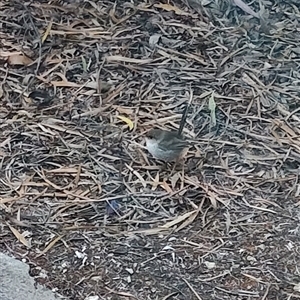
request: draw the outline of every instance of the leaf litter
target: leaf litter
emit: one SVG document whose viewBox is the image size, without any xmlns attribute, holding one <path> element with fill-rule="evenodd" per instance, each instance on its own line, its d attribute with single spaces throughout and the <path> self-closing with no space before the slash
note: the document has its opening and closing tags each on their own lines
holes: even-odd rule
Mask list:
<svg viewBox="0 0 300 300">
<path fill-rule="evenodd" d="M 150 2 L 114 2 L 108 1 L 35 1 L 22 4 L 18 1 L 3 2 L 1 6 L 0 99 L 0 170 L 1 250 L 30 262 L 31 274 L 36 280 L 70 299 L 209 299 L 299 299 L 299 293 L 300 155 L 299 62 L 299 12 L 296 1 L 255 2 L 245 1 L 204 1 L 198 0 Z M 145 151 L 143 135 L 154 126 L 177 130 L 186 104 L 190 103 L 186 125 L 183 132 L 193 143 L 183 165 L 177 168 L 153 160 Z M 48 276 L 39 276 L 42 269 Z"/>
</svg>

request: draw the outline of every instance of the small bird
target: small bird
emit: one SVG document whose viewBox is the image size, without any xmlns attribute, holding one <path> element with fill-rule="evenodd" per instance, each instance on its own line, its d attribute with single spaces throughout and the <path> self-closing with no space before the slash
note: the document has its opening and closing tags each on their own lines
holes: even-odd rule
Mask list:
<svg viewBox="0 0 300 300">
<path fill-rule="evenodd" d="M 151 154 L 155 158 L 166 162 L 177 161 L 185 155 L 190 145 L 190 143 L 184 139 L 185 138 L 176 131 L 170 131 L 158 129 L 151 129 L 146 135 L 146 145 L 147 149 Z"/>
</svg>

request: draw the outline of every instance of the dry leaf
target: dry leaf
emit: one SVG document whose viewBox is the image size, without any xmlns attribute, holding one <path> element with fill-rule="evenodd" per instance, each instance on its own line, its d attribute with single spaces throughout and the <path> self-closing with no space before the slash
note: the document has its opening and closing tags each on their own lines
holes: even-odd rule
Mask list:
<svg viewBox="0 0 300 300">
<path fill-rule="evenodd" d="M 160 182 L 159 183 L 159 178 L 160 176 L 158 171 L 155 177 L 153 183 L 152 181 L 152 186 L 151 190 L 154 191 L 155 191 Z"/>
<path fill-rule="evenodd" d="M 234 3 L 239 7 L 245 12 L 257 18 L 259 18 L 259 15 L 251 9 L 251 7 L 242 1 L 240 0 L 234 0 Z"/>
<path fill-rule="evenodd" d="M 52 26 L 52 22 L 50 22 L 46 30 L 44 35 L 43 36 L 41 40 L 42 45 L 43 44 L 47 38 L 51 30 Z"/>
<path fill-rule="evenodd" d="M 158 228 L 142 229 L 136 231 L 132 231 L 131 230 L 130 235 L 134 234 L 132 235 L 139 233 L 137 234 L 153 235 L 159 234 L 163 232 L 167 232 L 168 230 L 167 228 L 159 227 Z"/>
<path fill-rule="evenodd" d="M 132 63 L 141 64 L 151 63 L 154 60 L 152 59 L 142 59 L 130 58 L 119 55 L 114 55 L 116 56 L 107 56 L 106 59 L 109 62 L 116 61 Z"/>
<path fill-rule="evenodd" d="M 177 232 L 181 230 L 186 227 L 192 223 L 193 223 L 193 222 L 197 216 L 199 212 L 199 210 L 196 210 L 191 213 L 193 214 L 190 214 L 186 220 L 180 224 L 180 226 L 174 231 Z"/>
<path fill-rule="evenodd" d="M 134 128 L 134 124 L 133 123 L 129 118 L 122 116 L 118 116 L 116 117 L 123 121 L 127 124 L 130 130 L 132 130 Z"/>
<path fill-rule="evenodd" d="M 190 211 L 192 212 L 188 212 L 183 215 L 181 215 L 177 217 L 173 220 L 163 225 L 162 228 L 171 228 L 180 223 L 188 219 L 192 216 L 193 216 L 199 212 L 195 211 Z"/>
<path fill-rule="evenodd" d="M 161 35 L 159 34 L 153 34 L 155 35 L 151 35 L 149 39 L 149 44 L 152 49 L 157 45 L 161 37 Z"/>
<path fill-rule="evenodd" d="M 174 189 L 177 183 L 181 176 L 179 172 L 175 173 L 171 178 L 171 184 L 173 189 Z"/>
<path fill-rule="evenodd" d="M 0 51 L 0 57 L 5 58 L 9 57 L 10 56 L 18 54 L 19 55 L 22 53 L 20 52 L 14 52 Z"/>
<path fill-rule="evenodd" d="M 47 173 L 59 173 L 57 174 L 66 173 L 77 173 L 78 171 L 78 169 L 77 168 L 63 167 L 59 167 L 59 168 L 51 170 L 46 170 Z"/>
<path fill-rule="evenodd" d="M 300 283 L 296 283 L 298 284 L 295 284 L 294 289 L 294 291 L 300 292 Z"/>
<path fill-rule="evenodd" d="M 212 269 L 216 267 L 216 263 L 208 261 L 204 261 L 204 263 L 208 269 Z"/>
<path fill-rule="evenodd" d="M 130 166 L 127 164 L 125 164 L 128 169 L 139 179 L 141 184 L 142 184 L 144 188 L 146 187 L 146 183 L 142 176 L 143 175 L 139 175 L 141 174 L 135 170 Z"/>
<path fill-rule="evenodd" d="M 215 112 L 216 104 L 214 98 L 214 92 L 212 92 L 210 97 L 209 100 L 209 107 L 211 114 L 211 122 L 213 126 L 216 126 L 216 116 Z"/>
<path fill-rule="evenodd" d="M 214 193 L 207 191 L 208 196 L 213 207 L 216 208 L 217 208 L 217 198 Z"/>
<path fill-rule="evenodd" d="M 14 54 L 9 56 L 7 62 L 11 65 L 24 65 L 26 66 L 31 64 L 32 62 L 33 64 L 33 60 L 32 60 L 28 57 L 22 54 Z"/>
<path fill-rule="evenodd" d="M 58 236 L 51 241 L 40 254 L 37 255 L 37 257 L 39 257 L 46 253 L 59 241 L 65 236 L 63 235 L 59 236 Z"/>
<path fill-rule="evenodd" d="M 165 189 L 169 194 L 172 194 L 173 192 L 169 185 L 164 181 L 163 181 L 161 185 L 161 187 Z"/>
<path fill-rule="evenodd" d="M 29 240 L 28 242 L 23 235 L 16 229 L 10 225 L 8 224 L 9 227 L 12 232 L 18 240 L 19 241 L 25 246 L 29 248 L 30 246 Z"/>
<path fill-rule="evenodd" d="M 0 98 L 2 98 L 4 94 L 3 89 L 1 84 L 0 86 Z"/>
<path fill-rule="evenodd" d="M 87 64 L 86 60 L 84 56 L 81 56 L 83 71 L 86 72 L 87 72 Z"/>
<path fill-rule="evenodd" d="M 115 5 L 114 8 L 109 11 L 109 15 L 111 19 L 114 23 L 117 23 L 121 21 L 121 19 L 118 19 L 115 15 Z"/>
<path fill-rule="evenodd" d="M 161 3 L 159 4 L 155 4 L 154 6 L 158 8 L 161 8 L 167 11 L 173 11 L 175 14 L 180 15 L 190 15 L 190 14 L 178 8 L 178 7 L 167 4 L 163 4 Z"/>
</svg>

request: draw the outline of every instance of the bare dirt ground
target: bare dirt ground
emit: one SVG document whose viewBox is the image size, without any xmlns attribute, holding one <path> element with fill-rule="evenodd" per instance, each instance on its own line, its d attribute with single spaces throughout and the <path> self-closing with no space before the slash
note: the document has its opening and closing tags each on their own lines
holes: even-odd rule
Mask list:
<svg viewBox="0 0 300 300">
<path fill-rule="evenodd" d="M 262 10 L 264 21 L 252 16 L 228 1 L 205 1 L 203 8 L 195 1 L 188 4 L 178 1 L 36 1 L 28 2 L 3 0 L 0 4 L 0 127 L 0 168 L 1 250 L 28 262 L 36 279 L 69 299 L 207 299 L 267 299 L 294 300 L 300 298 L 300 181 L 300 56 L 299 39 L 300 10 L 298 1 L 265 1 L 247 2 L 254 11 Z M 154 126 L 177 129 L 182 111 L 193 93 L 184 134 L 195 141 L 187 156 L 184 169 L 172 170 L 171 164 L 164 169 L 144 150 L 144 133 Z"/>
</svg>

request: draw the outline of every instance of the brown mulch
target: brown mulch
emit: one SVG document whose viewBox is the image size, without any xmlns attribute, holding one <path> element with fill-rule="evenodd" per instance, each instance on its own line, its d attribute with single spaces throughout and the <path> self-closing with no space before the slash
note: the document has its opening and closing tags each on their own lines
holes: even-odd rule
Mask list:
<svg viewBox="0 0 300 300">
<path fill-rule="evenodd" d="M 68 299 L 204 299 L 300 299 L 300 181 L 300 62 L 299 33 L 300 11 L 298 1 L 276 1 L 246 2 L 256 12 L 261 10 L 263 17 L 258 19 L 228 1 L 194 1 L 187 3 L 180 1 L 37 1 L 25 2 L 12 0 L 0 2 L 0 176 L 1 250 L 27 262 L 35 279 Z M 183 167 L 164 166 L 149 155 L 144 147 L 144 133 L 154 126 L 178 129 L 182 112 L 191 97 L 184 134 L 195 142 L 187 156 Z"/>
</svg>

